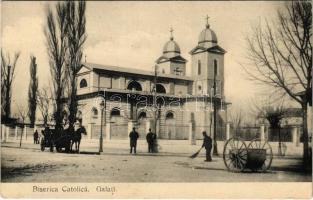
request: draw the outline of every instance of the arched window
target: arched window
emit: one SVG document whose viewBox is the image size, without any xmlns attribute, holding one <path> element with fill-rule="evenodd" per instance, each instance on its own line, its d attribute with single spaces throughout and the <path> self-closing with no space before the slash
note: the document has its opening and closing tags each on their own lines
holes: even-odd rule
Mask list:
<svg viewBox="0 0 313 200">
<path fill-rule="evenodd" d="M 141 84 L 136 81 L 132 81 L 128 84 L 127 88 L 128 90 L 137 91 L 142 91 L 142 89 Z"/>
<path fill-rule="evenodd" d="M 198 60 L 198 75 L 201 75 L 201 62 L 202 61 Z"/>
<path fill-rule="evenodd" d="M 117 108 L 113 108 L 111 112 L 111 117 L 116 117 L 121 115 L 120 111 L 121 110 Z"/>
<path fill-rule="evenodd" d="M 166 93 L 166 91 L 165 87 L 161 84 L 156 84 L 156 92 L 159 93 Z"/>
<path fill-rule="evenodd" d="M 166 115 L 166 120 L 173 119 L 174 119 L 174 115 L 173 112 L 168 112 Z"/>
<path fill-rule="evenodd" d="M 138 119 L 141 120 L 146 118 L 147 116 L 146 112 L 142 112 L 138 115 Z"/>
<path fill-rule="evenodd" d="M 98 110 L 96 108 L 92 108 L 92 116 L 93 118 L 97 118 L 98 116 Z"/>
<path fill-rule="evenodd" d="M 83 78 L 80 82 L 80 88 L 84 88 L 87 87 L 87 81 L 84 79 Z"/>
<path fill-rule="evenodd" d="M 214 59 L 214 74 L 216 75 L 220 74 L 218 72 L 218 64 L 216 59 Z"/>
</svg>

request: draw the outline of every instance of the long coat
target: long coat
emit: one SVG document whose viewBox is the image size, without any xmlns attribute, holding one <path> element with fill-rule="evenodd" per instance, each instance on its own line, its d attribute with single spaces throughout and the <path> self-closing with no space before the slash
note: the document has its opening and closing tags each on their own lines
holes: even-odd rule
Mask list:
<svg viewBox="0 0 313 200">
<path fill-rule="evenodd" d="M 146 137 L 147 142 L 151 144 L 153 144 L 156 139 L 156 135 L 154 134 L 155 133 L 149 132 Z"/>
<path fill-rule="evenodd" d="M 130 141 L 130 146 L 136 146 L 137 140 L 139 137 L 139 136 L 138 132 L 134 131 L 132 131 L 132 133 L 131 131 L 129 135 Z"/>
<path fill-rule="evenodd" d="M 203 144 L 202 147 L 205 147 L 206 150 L 211 150 L 212 148 L 212 141 L 211 137 L 207 136 L 205 136 L 203 140 Z"/>
</svg>

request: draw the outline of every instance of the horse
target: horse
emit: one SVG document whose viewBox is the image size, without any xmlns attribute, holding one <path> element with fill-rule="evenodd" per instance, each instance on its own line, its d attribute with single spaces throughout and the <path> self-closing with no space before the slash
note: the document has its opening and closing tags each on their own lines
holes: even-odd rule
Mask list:
<svg viewBox="0 0 313 200">
<path fill-rule="evenodd" d="M 87 135 L 87 134 L 86 130 L 84 126 L 79 127 L 76 131 L 73 131 L 73 133 L 71 137 L 71 146 L 70 151 L 74 150 L 73 149 L 73 144 L 75 144 L 75 149 L 78 154 L 79 152 L 80 143 L 82 136 L 82 134 Z"/>
</svg>

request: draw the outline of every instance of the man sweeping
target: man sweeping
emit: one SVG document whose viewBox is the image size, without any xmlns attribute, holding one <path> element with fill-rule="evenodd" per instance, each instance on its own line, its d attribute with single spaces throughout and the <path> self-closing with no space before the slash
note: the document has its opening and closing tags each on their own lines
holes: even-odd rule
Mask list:
<svg viewBox="0 0 313 200">
<path fill-rule="evenodd" d="M 202 148 L 204 147 L 206 150 L 206 160 L 203 161 L 207 162 L 211 162 L 212 160 L 211 156 L 212 144 L 212 139 L 211 137 L 207 135 L 206 131 L 203 131 L 202 133 L 204 138 L 203 139 L 203 143 Z"/>
<path fill-rule="evenodd" d="M 207 135 L 206 131 L 204 131 L 202 132 L 203 136 L 203 144 L 199 150 L 189 157 L 193 159 L 197 157 L 203 147 L 206 149 L 206 160 L 203 161 L 207 162 L 211 162 L 212 160 L 211 156 L 212 144 L 212 139 L 211 137 Z"/>
</svg>

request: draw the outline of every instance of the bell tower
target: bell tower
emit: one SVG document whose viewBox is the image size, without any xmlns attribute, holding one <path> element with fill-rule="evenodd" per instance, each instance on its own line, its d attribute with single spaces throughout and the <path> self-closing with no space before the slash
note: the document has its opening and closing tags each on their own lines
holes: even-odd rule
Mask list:
<svg viewBox="0 0 313 200">
<path fill-rule="evenodd" d="M 156 63 L 158 64 L 159 68 L 159 73 L 164 74 L 168 74 L 185 76 L 186 72 L 186 64 L 187 60 L 185 59 L 180 55 L 181 53 L 179 45 L 175 42 L 173 35 L 173 30 L 171 27 L 170 32 L 170 40 L 164 45 L 163 50 L 163 55 L 157 59 Z"/>
<path fill-rule="evenodd" d="M 191 67 L 192 67 L 191 71 L 192 77 L 194 77 L 193 91 L 193 95 L 212 95 L 214 88 L 214 81 L 216 84 L 216 90 L 215 94 L 223 98 L 224 96 L 224 55 L 226 51 L 218 45 L 217 37 L 214 31 L 211 29 L 208 21 L 209 17 L 207 17 L 205 29 L 202 30 L 199 36 L 197 46 L 190 51 L 192 59 Z"/>
</svg>

